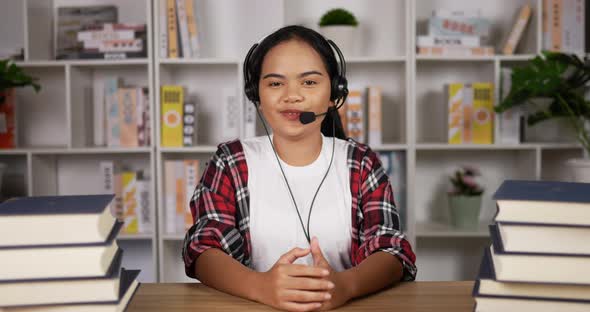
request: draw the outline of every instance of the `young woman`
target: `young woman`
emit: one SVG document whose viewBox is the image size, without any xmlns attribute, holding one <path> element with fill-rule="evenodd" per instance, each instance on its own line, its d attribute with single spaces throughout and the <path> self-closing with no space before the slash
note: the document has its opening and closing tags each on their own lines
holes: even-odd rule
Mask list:
<svg viewBox="0 0 590 312">
<path fill-rule="evenodd" d="M 336 46 L 313 30 L 300 26 L 287 26 L 276 31 L 251 48 L 244 63 L 245 92 L 272 129 L 272 134 L 220 144 L 216 153 L 209 162 L 190 202 L 191 210 L 195 223 L 186 234 L 183 251 L 186 274 L 217 290 L 290 311 L 328 310 L 342 305 L 350 299 L 377 291 L 401 280 L 410 281 L 416 277 L 415 256 L 400 227 L 398 211 L 394 203 L 392 187 L 377 154 L 367 146 L 346 138 L 336 108 L 345 100 L 347 93 L 344 60 Z M 332 49 L 340 55 L 340 66 Z"/>
</svg>

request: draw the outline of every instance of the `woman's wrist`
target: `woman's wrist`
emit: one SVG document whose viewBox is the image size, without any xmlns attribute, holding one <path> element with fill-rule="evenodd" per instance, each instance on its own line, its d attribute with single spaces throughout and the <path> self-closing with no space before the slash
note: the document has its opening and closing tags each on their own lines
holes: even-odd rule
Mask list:
<svg viewBox="0 0 590 312">
<path fill-rule="evenodd" d="M 264 291 L 263 288 L 265 283 L 262 281 L 263 277 L 263 272 L 258 272 L 253 270 L 249 270 L 247 278 L 244 284 L 245 285 L 247 298 L 252 301 L 263 303 L 262 299 L 262 295 Z"/>
<path fill-rule="evenodd" d="M 336 283 L 340 283 L 346 297 L 347 301 L 352 299 L 356 297 L 356 286 L 355 275 L 356 273 L 354 268 L 352 268 L 347 270 L 335 273 L 335 278 L 337 279 Z"/>
</svg>

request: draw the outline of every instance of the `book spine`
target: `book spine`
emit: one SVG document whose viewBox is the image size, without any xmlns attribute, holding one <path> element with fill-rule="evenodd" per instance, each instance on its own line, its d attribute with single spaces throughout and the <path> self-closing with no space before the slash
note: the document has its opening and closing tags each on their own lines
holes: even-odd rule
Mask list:
<svg viewBox="0 0 590 312">
<path fill-rule="evenodd" d="M 138 215 L 137 211 L 138 209 L 137 194 L 136 173 L 132 171 L 127 171 L 122 173 L 123 192 L 124 218 L 124 222 L 123 233 L 132 234 L 138 234 Z"/>
<path fill-rule="evenodd" d="M 101 186 L 100 192 L 104 194 L 115 194 L 114 177 L 114 163 L 111 161 L 100 161 L 99 164 L 99 175 L 102 181 Z"/>
<path fill-rule="evenodd" d="M 551 18 L 551 0 L 542 0 L 542 46 L 543 50 L 550 50 L 552 45 L 551 42 L 552 27 L 551 24 L 552 19 Z"/>
<path fill-rule="evenodd" d="M 144 107 L 143 112 L 143 122 L 145 126 L 145 146 L 151 146 L 152 131 L 151 126 L 151 108 L 150 103 L 149 88 L 145 87 L 143 88 L 142 89 L 142 94 Z"/>
<path fill-rule="evenodd" d="M 181 86 L 166 85 L 162 87 L 162 142 L 162 146 L 167 147 L 183 147 L 183 141 L 182 116 L 184 97 L 184 92 Z"/>
<path fill-rule="evenodd" d="M 463 87 L 462 110 L 461 114 L 462 122 L 462 143 L 473 143 L 473 127 L 474 119 L 473 121 L 474 109 L 474 89 L 472 84 L 464 84 Z"/>
<path fill-rule="evenodd" d="M 196 14 L 194 9 L 195 5 L 194 4 L 194 0 L 185 0 L 186 17 L 187 21 L 189 37 L 190 45 L 191 49 L 192 57 L 200 57 L 200 50 L 199 35 L 197 23 Z"/>
<path fill-rule="evenodd" d="M 137 187 L 136 197 L 136 201 L 138 205 L 138 233 L 151 233 L 152 231 L 151 202 L 150 204 L 150 180 L 144 176 L 140 179 L 137 179 L 136 183 Z"/>
<path fill-rule="evenodd" d="M 115 173 L 114 176 L 114 187 L 115 195 L 114 214 L 113 214 L 118 220 L 123 222 L 124 220 L 124 213 L 123 190 L 123 182 L 121 173 Z"/>
<path fill-rule="evenodd" d="M 476 18 L 481 16 L 481 14 L 480 10 L 465 10 L 467 9 L 458 10 L 444 9 L 440 8 L 432 11 L 432 16 L 443 18 Z"/>
<path fill-rule="evenodd" d="M 239 129 L 240 125 L 239 121 L 240 119 L 240 115 L 239 104 L 237 100 L 237 95 L 234 88 L 223 88 L 222 91 L 223 101 L 221 119 L 222 117 L 222 140 L 226 141 L 229 140 L 234 139 L 239 137 L 240 133 Z"/>
<path fill-rule="evenodd" d="M 551 0 L 551 49 L 553 51 L 562 51 L 562 29 L 563 27 L 561 19 L 563 8 L 562 4 L 562 0 Z"/>
<path fill-rule="evenodd" d="M 199 160 L 193 159 L 195 160 L 185 160 L 184 163 L 186 183 L 185 182 L 186 189 L 185 193 L 186 197 L 184 201 L 185 205 L 185 215 L 184 219 L 185 223 L 184 227 L 184 231 L 186 231 L 194 224 L 193 219 L 190 208 L 190 203 L 192 199 L 194 191 L 197 185 L 199 177 Z"/>
<path fill-rule="evenodd" d="M 176 0 L 177 14 L 177 20 L 180 37 L 181 49 L 181 53 L 183 58 L 191 58 L 192 56 L 189 38 L 187 18 L 187 14 L 185 6 L 185 0 Z"/>
<path fill-rule="evenodd" d="M 137 142 L 138 146 L 145 146 L 146 131 L 145 126 L 144 112 L 145 106 L 143 102 L 144 101 L 143 92 L 143 88 L 138 87 L 135 88 L 136 94 L 136 110 L 137 132 Z"/>
<path fill-rule="evenodd" d="M 494 88 L 492 83 L 473 83 L 473 101 L 472 124 L 473 134 L 472 139 L 472 143 L 479 144 L 492 144 L 493 142 L 494 117 L 493 106 L 493 96 Z"/>
<path fill-rule="evenodd" d="M 530 18 L 531 12 L 530 5 L 526 4 L 521 8 L 516 21 L 514 25 L 502 50 L 503 54 L 509 55 L 513 54 L 525 28 Z"/>
<path fill-rule="evenodd" d="M 459 37 L 455 36 L 418 36 L 417 41 L 417 47 L 427 46 L 452 45 L 468 47 L 480 47 L 480 37 L 476 36 L 463 36 Z"/>
<path fill-rule="evenodd" d="M 418 47 L 418 54 L 428 56 L 449 56 L 460 57 L 483 56 L 490 56 L 494 55 L 494 48 L 490 46 L 475 47 L 453 46 L 445 45 L 447 46 L 434 46 L 426 47 L 428 46 Z"/>
<path fill-rule="evenodd" d="M 136 99 L 137 92 L 135 88 L 122 88 L 118 90 L 118 99 L 120 110 L 120 119 L 121 125 L 120 142 L 122 147 L 137 147 L 138 143 L 137 126 L 137 119 L 136 107 L 137 97 Z"/>
<path fill-rule="evenodd" d="M 121 129 L 119 119 L 119 107 L 117 94 L 118 92 L 119 80 L 116 78 L 107 78 L 105 81 L 105 105 L 108 111 L 107 122 L 107 127 L 108 131 L 107 142 L 108 146 L 112 147 L 116 147 L 120 146 L 120 135 Z"/>
<path fill-rule="evenodd" d="M 462 140 L 463 136 L 463 122 L 462 113 L 463 91 L 463 83 L 451 83 L 446 86 L 446 90 L 448 102 L 448 144 L 460 144 L 464 142 Z"/>
<path fill-rule="evenodd" d="M 348 133 L 350 137 L 358 142 L 363 143 L 365 142 L 364 120 L 365 118 L 363 115 L 363 106 L 362 90 L 353 88 L 351 88 L 347 100 L 348 104 L 347 113 L 348 129 Z"/>
<path fill-rule="evenodd" d="M 561 18 L 562 24 L 562 51 L 574 53 L 584 53 L 584 0 L 567 0 L 562 2 L 562 14 Z"/>
<path fill-rule="evenodd" d="M 250 102 L 244 95 L 244 112 L 245 110 L 244 119 L 244 133 L 243 137 L 245 138 L 256 137 L 256 121 L 257 115 L 256 108 L 252 102 Z"/>
<path fill-rule="evenodd" d="M 158 0 L 159 6 L 159 48 L 160 58 L 168 58 L 168 41 L 167 18 L 167 0 Z"/>
<path fill-rule="evenodd" d="M 167 18 L 168 44 L 168 58 L 179 58 L 178 43 L 177 15 L 176 11 L 175 0 L 167 0 Z"/>
<path fill-rule="evenodd" d="M 436 36 L 455 36 L 466 35 L 483 37 L 484 40 L 490 37 L 490 21 L 486 19 L 478 17 L 454 17 L 444 18 L 436 16 L 430 17 L 428 26 L 429 30 L 429 35 Z"/>
<path fill-rule="evenodd" d="M 348 114 L 347 112 L 348 108 L 348 104 L 347 106 L 348 101 L 345 101 L 342 106 L 338 109 L 338 113 L 343 127 L 344 132 L 347 137 L 349 136 L 348 123 Z"/>
<path fill-rule="evenodd" d="M 0 106 L 0 148 L 16 148 L 16 107 L 15 103 L 16 99 L 15 94 L 15 89 L 11 88 L 0 92 L 4 97 L 4 102 Z"/>
<path fill-rule="evenodd" d="M 77 34 L 77 40 L 83 42 L 86 47 L 86 45 L 98 47 L 97 43 L 107 40 L 131 40 L 135 39 L 135 31 L 133 30 L 104 31 L 102 30 L 90 30 L 88 31 L 79 31 Z"/>
<path fill-rule="evenodd" d="M 183 161 L 175 161 L 175 169 L 174 176 L 175 180 L 176 198 L 175 223 L 175 233 L 184 233 L 185 221 L 185 212 L 187 208 L 188 204 L 186 201 L 186 189 L 185 170 L 185 166 Z"/>
<path fill-rule="evenodd" d="M 513 108 L 497 115 L 497 121 L 494 125 L 496 129 L 495 136 L 495 142 L 503 144 L 520 144 L 520 116 L 522 115 L 519 108 Z M 511 87 L 511 76 L 512 72 L 511 68 L 501 68 L 500 77 L 500 98 L 504 99 L 507 95 Z"/>
<path fill-rule="evenodd" d="M 104 79 L 99 77 L 95 77 L 93 81 L 93 107 L 94 115 L 93 113 L 94 133 L 94 146 L 105 146 L 105 130 L 106 126 L 105 121 L 106 121 L 105 112 L 105 90 Z"/>
<path fill-rule="evenodd" d="M 176 161 L 172 160 L 164 160 L 164 181 L 165 191 L 164 189 L 165 197 L 164 195 L 165 203 L 165 219 L 166 231 L 169 235 L 175 233 L 176 229 L 176 190 L 175 171 Z"/>
<path fill-rule="evenodd" d="M 370 146 L 376 146 L 382 144 L 382 91 L 381 87 L 372 86 L 368 88 L 368 108 L 369 106 L 368 121 L 368 142 Z"/>
<path fill-rule="evenodd" d="M 186 102 L 183 105 L 183 146 L 194 146 L 195 144 L 195 104 Z"/>
</svg>

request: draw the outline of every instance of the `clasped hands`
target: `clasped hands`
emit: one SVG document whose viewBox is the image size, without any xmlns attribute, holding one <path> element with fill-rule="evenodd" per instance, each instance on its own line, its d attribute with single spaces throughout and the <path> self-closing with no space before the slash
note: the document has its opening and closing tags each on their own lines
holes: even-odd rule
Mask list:
<svg viewBox="0 0 590 312">
<path fill-rule="evenodd" d="M 258 301 L 276 308 L 289 311 L 306 311 L 329 310 L 342 305 L 351 299 L 348 289 L 348 285 L 340 272 L 334 271 L 322 253 L 319 244 L 318 239 L 314 236 L 309 249 L 295 248 L 281 256 L 269 271 L 260 274 L 261 283 L 255 287 L 260 287 Z M 294 264 L 295 259 L 306 256 L 311 252 L 313 259 L 313 266 Z"/>
</svg>

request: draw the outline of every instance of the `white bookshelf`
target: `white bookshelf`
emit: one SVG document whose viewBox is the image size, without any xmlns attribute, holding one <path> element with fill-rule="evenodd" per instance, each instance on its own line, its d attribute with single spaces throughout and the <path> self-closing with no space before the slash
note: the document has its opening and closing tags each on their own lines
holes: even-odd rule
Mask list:
<svg viewBox="0 0 590 312">
<path fill-rule="evenodd" d="M 3 25 L 3 30 L 13 26 L 21 38 L 9 38 L 8 43 L 25 48 L 25 59 L 16 63 L 28 73 L 40 78 L 41 90 L 37 95 L 29 88 L 17 90 L 17 148 L 12 150 L 0 150 L 0 161 L 9 163 L 10 176 L 4 180 L 10 191 L 8 195 L 52 195 L 95 194 L 100 188 L 99 161 L 108 160 L 123 164 L 134 170 L 144 169 L 152 177 L 151 208 L 154 227 L 146 234 L 120 234 L 117 242 L 124 251 L 123 266 L 127 268 L 138 268 L 142 271 L 138 279 L 143 282 L 154 282 L 158 280 L 157 249 L 155 174 L 155 147 L 126 148 L 94 147 L 92 140 L 92 120 L 87 116 L 92 110 L 92 102 L 85 93 L 91 87 L 94 80 L 103 75 L 115 75 L 123 78 L 125 83 L 146 86 L 150 91 L 150 107 L 154 108 L 153 69 L 151 42 L 152 8 L 150 0 L 107 1 L 101 0 L 29 0 L 25 1 L 8 0 L 2 2 L 2 21 L 5 22 L 4 15 L 10 15 L 12 23 Z M 117 6 L 119 21 L 133 23 L 146 23 L 148 34 L 148 54 L 146 58 L 122 60 L 54 60 L 52 48 L 52 23 L 55 7 L 90 4 L 113 4 Z"/>
<path fill-rule="evenodd" d="M 51 8 L 43 0 L 7 0 L 2 3 L 22 15 L 22 21 L 11 17 L 18 27 L 13 35 L 0 35 L 1 42 L 24 45 L 26 58 L 20 64 L 30 73 L 40 77 L 43 88 L 39 95 L 28 89 L 19 91 L 19 147 L 13 150 L 0 150 L 0 160 L 9 164 L 9 192 L 31 195 L 91 193 L 99 186 L 95 176 L 99 160 L 117 160 L 149 171 L 153 182 L 153 216 L 156 221 L 153 233 L 122 237 L 118 240 L 125 251 L 126 266 L 142 268 L 144 281 L 176 282 L 186 280 L 181 254 L 184 233 L 168 233 L 164 232 L 163 161 L 195 158 L 201 160 L 201 171 L 221 141 L 220 104 L 222 87 L 232 87 L 242 95 L 242 62 L 248 49 L 270 32 L 287 24 L 301 24 L 316 29 L 320 15 L 332 7 L 344 7 L 352 11 L 359 20 L 362 37 L 357 39 L 365 48 L 361 55 L 346 56 L 349 85 L 381 85 L 383 89 L 383 144 L 371 147 L 377 151 L 397 151 L 406 154 L 406 232 L 416 252 L 419 280 L 458 280 L 474 278 L 483 249 L 489 244 L 486 226 L 493 216 L 494 206 L 491 196 L 503 180 L 508 178 L 569 180 L 564 164 L 567 159 L 581 156 L 582 150 L 577 143 L 529 141 L 516 145 L 497 144 L 483 145 L 448 145 L 443 83 L 467 81 L 489 81 L 498 84 L 500 67 L 521 65 L 541 51 L 541 0 L 525 0 L 490 2 L 459 0 L 377 0 L 368 2 L 351 0 L 301 1 L 279 0 L 195 0 L 202 45 L 201 57 L 192 59 L 161 58 L 159 51 L 159 0 L 108 1 L 104 0 L 69 0 L 69 3 L 118 3 L 120 19 L 147 23 L 150 36 L 148 58 L 116 61 L 92 60 L 52 61 L 46 44 L 51 41 L 51 33 L 45 29 L 50 24 Z M 149 86 L 152 111 L 153 146 L 134 149 L 92 147 L 87 139 L 90 134 L 81 119 L 86 108 L 79 90 L 100 74 L 118 74 L 126 81 Z M 426 33 L 425 23 L 434 8 L 479 9 L 495 25 L 492 40 L 499 51 L 502 37 L 512 26 L 514 12 L 525 2 L 533 6 L 533 16 L 515 55 L 465 58 L 424 57 L 415 54 L 415 36 Z M 185 85 L 189 98 L 194 98 L 199 106 L 197 146 L 183 148 L 167 148 L 160 145 L 160 87 L 163 83 Z M 485 189 L 479 228 L 470 231 L 457 230 L 449 226 L 446 197 L 447 176 L 463 163 L 476 165 L 482 170 Z M 265 131 L 259 126 L 257 134 L 262 136 Z"/>
</svg>

